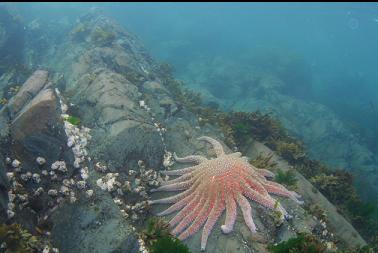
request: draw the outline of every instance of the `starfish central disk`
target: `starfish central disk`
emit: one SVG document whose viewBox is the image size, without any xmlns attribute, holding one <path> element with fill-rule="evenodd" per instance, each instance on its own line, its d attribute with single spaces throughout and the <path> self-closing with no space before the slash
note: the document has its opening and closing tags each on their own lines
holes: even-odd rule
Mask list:
<svg viewBox="0 0 378 253">
<path fill-rule="evenodd" d="M 179 240 L 184 240 L 194 234 L 203 226 L 201 242 L 201 250 L 205 249 L 207 241 L 213 227 L 224 211 L 226 211 L 225 223 L 220 227 L 223 233 L 230 233 L 233 229 L 237 214 L 237 204 L 240 208 L 245 222 L 252 233 L 256 232 L 256 227 L 253 220 L 249 199 L 271 210 L 275 210 L 281 213 L 282 218 L 286 217 L 287 213 L 283 207 L 276 200 L 272 198 L 270 194 L 277 195 L 290 198 L 299 203 L 302 203 L 296 198 L 301 197 L 296 193 L 288 190 L 283 186 L 277 183 L 267 180 L 267 178 L 274 177 L 273 173 L 267 170 L 256 168 L 249 163 L 246 157 L 242 157 L 240 152 L 225 155 L 222 145 L 217 141 L 209 137 L 204 136 L 197 139 L 210 143 L 214 149 L 217 157 L 209 160 L 201 156 L 189 156 L 182 158 L 175 157 L 175 161 L 184 163 L 188 162 L 198 164 L 194 166 L 177 170 L 161 171 L 167 175 L 174 175 L 179 177 L 172 180 L 164 182 L 163 185 L 153 191 L 182 191 L 181 193 L 167 198 L 150 201 L 150 204 L 172 204 L 169 208 L 157 215 L 162 216 L 167 215 L 177 211 L 179 212 L 170 220 L 169 224 L 172 229 L 171 234 L 178 236 Z"/>
</svg>

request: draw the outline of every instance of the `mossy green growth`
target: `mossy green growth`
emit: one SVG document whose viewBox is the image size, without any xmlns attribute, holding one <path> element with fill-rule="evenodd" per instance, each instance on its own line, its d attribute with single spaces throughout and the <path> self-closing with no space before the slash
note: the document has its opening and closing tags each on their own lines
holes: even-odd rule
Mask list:
<svg viewBox="0 0 378 253">
<path fill-rule="evenodd" d="M 68 116 L 67 121 L 73 125 L 77 125 L 76 126 L 81 124 L 81 120 L 77 117 L 73 116 Z"/>
<path fill-rule="evenodd" d="M 325 251 L 326 247 L 317 240 L 314 236 L 309 234 L 299 233 L 296 238 L 292 238 L 286 241 L 280 243 L 276 245 L 272 245 L 268 246 L 268 249 L 273 253 L 322 253 Z"/>
<path fill-rule="evenodd" d="M 188 247 L 179 240 L 170 234 L 168 225 L 163 219 L 154 217 L 149 219 L 147 223 L 147 227 L 141 234 L 142 238 L 146 243 L 146 245 L 151 253 L 190 253 Z"/>
<path fill-rule="evenodd" d="M 278 170 L 275 177 L 275 181 L 286 186 L 290 189 L 293 190 L 296 188 L 297 178 L 295 177 L 295 173 L 292 169 L 285 172 L 286 171 Z"/>
<path fill-rule="evenodd" d="M 294 142 L 279 141 L 276 145 L 276 149 L 279 154 L 290 163 L 294 163 L 305 156 L 305 154 L 302 147 L 300 143 Z"/>
<path fill-rule="evenodd" d="M 256 158 L 249 162 L 252 164 L 252 165 L 258 168 L 263 169 L 270 169 L 275 166 L 277 165 L 277 163 L 272 161 L 271 160 L 272 156 L 273 158 L 273 153 L 268 154 L 270 155 L 265 155 L 259 154 Z"/>
<path fill-rule="evenodd" d="M 29 231 L 25 229 L 19 224 L 10 224 L 12 225 L 0 224 L 0 242 L 6 243 L 6 253 L 30 253 L 37 252 L 42 246 L 41 242 L 39 241 L 37 237 L 32 235 Z"/>
<path fill-rule="evenodd" d="M 116 35 L 113 31 L 105 30 L 104 28 L 98 27 L 92 32 L 92 38 L 95 43 L 100 46 L 105 46 L 109 45 L 115 40 L 116 36 Z"/>
<path fill-rule="evenodd" d="M 190 252 L 187 246 L 180 241 L 179 239 L 168 236 L 166 236 L 160 238 L 153 243 L 150 249 L 150 252 L 155 253 L 190 253 Z"/>
<path fill-rule="evenodd" d="M 79 23 L 71 32 L 70 34 L 72 38 L 73 39 L 78 41 L 82 41 L 86 38 L 85 37 L 89 32 L 89 26 L 88 28 L 87 24 L 81 23 Z"/>
</svg>

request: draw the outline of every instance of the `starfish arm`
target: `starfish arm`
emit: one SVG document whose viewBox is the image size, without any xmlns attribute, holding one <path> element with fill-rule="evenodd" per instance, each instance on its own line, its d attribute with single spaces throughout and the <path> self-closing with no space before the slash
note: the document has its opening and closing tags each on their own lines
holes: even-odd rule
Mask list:
<svg viewBox="0 0 378 253">
<path fill-rule="evenodd" d="M 261 194 L 247 185 L 244 185 L 243 188 L 243 194 L 249 198 L 250 199 L 267 208 L 273 210 L 275 205 L 275 200 L 269 196 L 270 195 L 265 196 Z"/>
<path fill-rule="evenodd" d="M 180 200 L 165 210 L 157 214 L 157 216 L 164 216 L 181 209 L 181 208 L 190 203 L 190 201 L 192 201 L 194 197 L 193 195 L 190 195 Z"/>
<path fill-rule="evenodd" d="M 176 153 L 173 153 L 174 158 L 177 162 L 182 163 L 195 163 L 199 164 L 208 160 L 208 159 L 202 156 L 198 155 L 193 155 L 180 158 L 181 157 L 177 157 Z"/>
<path fill-rule="evenodd" d="M 186 173 L 188 174 L 185 174 L 179 177 L 172 180 L 164 181 L 160 184 L 163 186 L 164 185 L 169 185 L 173 183 L 183 182 L 189 179 L 193 176 L 191 173 Z"/>
<path fill-rule="evenodd" d="M 223 196 L 223 192 L 221 192 L 219 197 L 217 199 L 214 207 L 211 211 L 209 216 L 204 226 L 201 239 L 201 250 L 205 250 L 208 238 L 216 222 L 222 214 L 225 208 L 225 206 Z"/>
<path fill-rule="evenodd" d="M 242 172 L 240 173 L 244 176 L 241 182 L 243 185 L 247 185 L 248 186 L 259 193 L 265 196 L 267 196 L 269 195 L 268 192 L 260 182 L 251 176 Z"/>
<path fill-rule="evenodd" d="M 161 170 L 160 173 L 166 175 L 182 175 L 193 171 L 199 167 L 193 166 L 191 167 L 175 170 Z"/>
<path fill-rule="evenodd" d="M 149 200 L 148 203 L 149 205 L 158 204 L 163 204 L 176 203 L 179 199 L 180 201 L 180 196 L 176 195 L 170 197 L 159 199 L 153 200 Z"/>
<path fill-rule="evenodd" d="M 161 199 L 154 200 L 150 200 L 148 203 L 151 205 L 152 204 L 160 204 L 171 203 L 175 203 L 180 200 L 193 193 L 200 184 L 200 181 L 197 181 L 188 189 L 183 192 L 180 193 L 173 196 Z"/>
<path fill-rule="evenodd" d="M 262 176 L 266 178 L 274 178 L 275 176 L 276 175 L 272 172 L 266 169 L 256 169 L 257 172 Z"/>
<path fill-rule="evenodd" d="M 191 181 L 189 179 L 188 181 L 176 183 L 161 186 L 155 189 L 151 189 L 150 191 L 152 192 L 163 191 L 175 191 L 188 189 L 191 185 Z"/>
<path fill-rule="evenodd" d="M 189 237 L 196 233 L 203 224 L 206 221 L 213 206 L 215 200 L 213 195 L 212 198 L 207 200 L 206 202 L 202 207 L 199 213 L 197 214 L 195 219 L 191 225 L 183 232 L 178 236 L 178 239 L 183 240 L 184 240 Z"/>
<path fill-rule="evenodd" d="M 240 158 L 247 162 L 251 161 L 250 160 L 247 156 L 243 156 Z"/>
<path fill-rule="evenodd" d="M 299 204 L 303 204 L 303 201 L 298 200 L 297 197 L 299 196 L 301 196 L 296 193 L 292 191 L 287 190 L 286 188 L 279 184 L 274 182 L 268 181 L 267 181 L 263 183 L 264 185 L 264 186 L 268 192 L 279 196 L 287 197 L 293 200 Z"/>
<path fill-rule="evenodd" d="M 204 197 L 197 203 L 197 204 L 195 208 L 178 223 L 176 227 L 172 230 L 172 234 L 177 236 L 180 233 L 192 223 L 200 214 L 204 206 L 205 205 L 206 205 L 209 200 Z"/>
<path fill-rule="evenodd" d="M 199 137 L 198 140 L 203 141 L 205 141 L 211 144 L 212 145 L 217 157 L 221 156 L 225 154 L 223 148 L 223 147 L 219 142 L 212 138 L 205 136 L 201 136 L 203 137 Z"/>
<path fill-rule="evenodd" d="M 198 180 L 204 175 L 202 174 L 206 174 L 206 170 L 201 170 L 201 167 L 198 167 L 198 170 L 193 171 L 183 175 L 175 179 L 163 182 L 162 185 L 169 185 L 173 183 L 184 182 L 190 180 L 192 181 L 190 182 L 197 182 L 202 180 Z"/>
<path fill-rule="evenodd" d="M 221 226 L 221 228 L 222 232 L 226 234 L 230 233 L 233 229 L 234 224 L 236 219 L 237 214 L 236 209 L 236 203 L 232 195 L 233 194 L 228 194 L 226 198 L 226 213 L 225 224 Z"/>
<path fill-rule="evenodd" d="M 234 157 L 236 157 L 237 158 L 242 156 L 242 153 L 240 152 L 237 152 L 229 154 L 229 156 Z"/>
<path fill-rule="evenodd" d="M 242 211 L 244 219 L 246 224 L 249 228 L 252 233 L 255 233 L 256 231 L 256 226 L 254 223 L 251 212 L 252 211 L 251 208 L 250 204 L 246 198 L 243 195 L 239 194 L 238 193 L 237 200 L 238 204 Z"/>
<path fill-rule="evenodd" d="M 195 197 L 179 212 L 171 219 L 169 223 L 170 227 L 173 227 L 178 223 L 184 219 L 187 215 L 191 213 L 191 211 L 195 209 L 200 202 L 204 201 L 204 197 L 203 194 L 199 194 L 201 195 L 195 195 Z"/>
</svg>

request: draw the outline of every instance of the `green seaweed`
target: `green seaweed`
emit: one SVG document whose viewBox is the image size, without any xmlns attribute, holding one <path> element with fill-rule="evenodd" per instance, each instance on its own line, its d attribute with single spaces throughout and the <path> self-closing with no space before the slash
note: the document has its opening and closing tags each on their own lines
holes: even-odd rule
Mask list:
<svg viewBox="0 0 378 253">
<path fill-rule="evenodd" d="M 317 240 L 314 236 L 309 234 L 299 233 L 296 237 L 280 243 L 276 245 L 272 245 L 268 246 L 268 249 L 273 253 L 322 253 L 324 252 L 326 247 Z"/>
<path fill-rule="evenodd" d="M 14 223 L 10 225 L 2 224 L 0 226 L 0 242 L 6 243 L 6 253 L 30 253 L 37 252 L 37 250 L 41 248 L 41 243 L 37 237 L 32 235 L 29 231 L 25 229 L 19 224 Z"/>
<path fill-rule="evenodd" d="M 155 253 L 190 253 L 189 248 L 178 239 L 169 236 L 165 236 L 160 238 L 153 243 L 150 249 L 150 252 Z"/>
<path fill-rule="evenodd" d="M 251 164 L 258 168 L 263 169 L 270 169 L 276 165 L 278 163 L 270 161 L 273 156 L 273 153 L 270 154 L 265 156 L 261 154 L 260 154 L 254 159 L 250 161 Z"/>
<path fill-rule="evenodd" d="M 73 116 L 68 116 L 67 121 L 73 125 L 77 125 L 76 126 L 81 124 L 81 120 L 77 117 Z"/>
<path fill-rule="evenodd" d="M 296 184 L 298 180 L 295 175 L 295 173 L 293 170 L 283 171 L 282 170 L 278 170 L 275 177 L 275 181 L 286 186 L 290 189 L 293 190 L 296 188 Z"/>
<path fill-rule="evenodd" d="M 170 234 L 169 230 L 169 226 L 163 219 L 154 217 L 148 219 L 146 229 L 142 231 L 141 236 L 150 252 L 153 253 L 190 253 L 189 248 L 178 239 Z"/>
<path fill-rule="evenodd" d="M 278 141 L 276 145 L 278 145 L 276 147 L 278 154 L 279 154 L 290 163 L 294 163 L 301 158 L 303 158 L 305 155 L 302 147 L 299 143 L 295 142 L 292 142 Z"/>
</svg>

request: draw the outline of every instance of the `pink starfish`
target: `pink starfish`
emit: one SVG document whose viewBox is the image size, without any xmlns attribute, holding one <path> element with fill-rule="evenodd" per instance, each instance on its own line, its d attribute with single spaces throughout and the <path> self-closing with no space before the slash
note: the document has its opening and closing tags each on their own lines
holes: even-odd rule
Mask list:
<svg viewBox="0 0 378 253">
<path fill-rule="evenodd" d="M 201 245 L 201 250 L 205 250 L 208 238 L 214 225 L 226 208 L 226 214 L 225 223 L 221 226 L 221 230 L 225 233 L 230 233 L 233 229 L 237 214 L 237 203 L 241 210 L 246 224 L 252 233 L 256 233 L 256 227 L 253 221 L 250 204 L 248 198 L 269 209 L 276 210 L 281 213 L 282 220 L 288 214 L 280 203 L 271 197 L 269 193 L 290 198 L 299 203 L 303 203 L 296 198 L 300 197 L 297 193 L 288 190 L 283 186 L 277 183 L 267 180 L 266 177 L 274 177 L 273 173 L 267 170 L 255 168 L 247 161 L 246 157 L 242 157 L 240 152 L 225 155 L 222 145 L 217 141 L 209 137 L 204 136 L 197 139 L 210 143 L 213 147 L 217 157 L 209 160 L 204 157 L 195 155 L 179 158 L 175 155 L 176 162 L 188 162 L 195 163 L 198 165 L 178 170 L 162 171 L 165 175 L 181 175 L 177 178 L 163 183 L 163 185 L 152 191 L 176 191 L 183 190 L 183 192 L 173 196 L 157 200 L 150 201 L 150 204 L 157 204 L 174 203 L 169 208 L 157 215 L 164 216 L 176 211 L 180 211 L 176 215 L 169 223 L 173 235 L 178 235 L 179 240 L 184 240 L 198 231 L 205 222 L 202 234 Z"/>
</svg>

